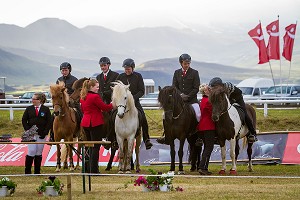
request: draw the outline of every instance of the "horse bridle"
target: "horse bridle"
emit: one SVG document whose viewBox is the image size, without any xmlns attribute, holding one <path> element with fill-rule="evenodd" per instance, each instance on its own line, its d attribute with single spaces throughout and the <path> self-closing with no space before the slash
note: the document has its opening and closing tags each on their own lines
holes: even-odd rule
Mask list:
<svg viewBox="0 0 300 200">
<path fill-rule="evenodd" d="M 173 115 L 174 113 L 175 104 L 173 102 L 173 109 L 172 110 L 168 110 L 164 112 L 172 112 L 172 118 L 176 120 L 177 119 L 178 119 L 183 112 L 185 105 L 186 104 L 184 104 L 180 113 L 176 116 Z M 171 96 L 174 96 L 170 94 L 169 96 L 173 97 Z"/>
<path fill-rule="evenodd" d="M 62 108 L 63 106 L 57 103 L 55 104 L 54 104 L 53 108 L 55 106 L 59 106 L 60 109 L 59 114 L 60 116 L 64 117 L 65 115 L 65 113 L 61 114 L 61 112 L 63 109 Z"/>
<path fill-rule="evenodd" d="M 125 111 L 123 112 L 125 113 L 129 112 L 129 108 L 126 112 L 127 106 L 125 105 L 118 105 L 117 108 L 122 107 L 123 107 Z"/>
</svg>

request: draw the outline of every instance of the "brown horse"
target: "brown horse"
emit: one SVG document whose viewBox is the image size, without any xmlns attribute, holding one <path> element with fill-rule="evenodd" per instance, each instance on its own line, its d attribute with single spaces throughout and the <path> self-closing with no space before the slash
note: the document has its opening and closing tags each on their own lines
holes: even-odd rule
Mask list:
<svg viewBox="0 0 300 200">
<path fill-rule="evenodd" d="M 221 149 L 222 167 L 219 174 L 224 174 L 226 169 L 226 150 L 225 141 L 228 140 L 230 141 L 230 155 L 232 162 L 232 167 L 229 174 L 236 174 L 236 164 L 237 158 L 239 154 L 239 144 L 238 142 L 239 138 L 244 138 L 244 144 L 247 139 L 247 135 L 249 131 L 246 125 L 243 124 L 244 117 L 238 104 L 230 104 L 225 88 L 222 86 L 212 88 L 209 96 L 209 100 L 212 105 L 212 118 L 216 124 L 216 130 L 219 142 Z M 256 127 L 256 113 L 253 107 L 247 104 L 246 105 L 246 109 L 248 114 L 252 121 L 255 129 Z M 249 171 L 253 171 L 252 166 L 252 162 L 251 158 L 252 152 L 252 147 L 253 143 L 248 143 L 247 153 L 249 161 L 248 166 Z M 240 113 L 242 116 L 241 118 Z"/>
<path fill-rule="evenodd" d="M 178 174 L 184 174 L 182 161 L 183 155 L 183 149 L 185 141 L 188 137 L 194 134 L 196 130 L 197 122 L 195 115 L 194 110 L 190 104 L 184 104 L 179 92 L 176 87 L 170 86 L 166 86 L 159 92 L 158 99 L 159 102 L 164 111 L 165 120 L 164 118 L 165 137 L 166 143 L 170 145 L 170 150 L 171 162 L 170 171 L 175 171 L 175 147 L 174 140 L 177 139 L 180 141 L 179 152 L 178 150 L 179 164 L 179 169 Z"/>
<path fill-rule="evenodd" d="M 79 129 L 78 129 L 75 115 L 75 111 L 69 107 L 69 97 L 67 93 L 63 81 L 58 84 L 52 85 L 50 87 L 50 91 L 52 98 L 53 107 L 55 118 L 53 124 L 54 140 L 57 142 L 61 141 L 62 138 L 66 142 L 73 142 L 73 138 L 77 137 L 79 133 Z M 72 149 L 73 145 L 67 145 L 67 155 L 69 155 L 70 171 L 74 171 L 74 166 L 72 153 Z M 57 148 L 57 159 L 56 172 L 59 172 L 61 167 L 61 153 L 60 146 L 58 143 Z M 67 167 L 67 159 L 64 162 L 64 167 Z"/>
</svg>

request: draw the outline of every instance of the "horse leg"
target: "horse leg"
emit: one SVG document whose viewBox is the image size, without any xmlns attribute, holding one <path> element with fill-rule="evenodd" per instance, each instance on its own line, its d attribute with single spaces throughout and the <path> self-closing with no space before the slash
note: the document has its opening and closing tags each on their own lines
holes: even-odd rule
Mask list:
<svg viewBox="0 0 300 200">
<path fill-rule="evenodd" d="M 235 153 L 236 145 L 236 141 L 235 139 L 231 139 L 230 142 L 230 156 L 232 160 L 232 168 L 230 170 L 230 174 L 236 174 L 236 157 Z"/>
<path fill-rule="evenodd" d="M 73 155 L 73 150 L 72 152 L 73 148 L 73 144 L 69 144 L 68 147 L 69 160 L 70 166 L 70 171 L 74 171 Z"/>
<path fill-rule="evenodd" d="M 123 161 L 124 163 L 124 151 L 123 142 L 124 142 L 121 138 L 117 137 L 117 140 L 119 148 L 119 172 L 117 173 L 123 173 L 123 167 L 124 169 L 123 163 L 124 165 Z"/>
<path fill-rule="evenodd" d="M 78 144 L 77 151 L 77 163 L 75 167 L 75 170 L 79 169 L 78 170 L 80 169 L 80 164 L 79 166 L 80 160 L 81 151 L 83 144 Z"/>
<path fill-rule="evenodd" d="M 179 168 L 178 175 L 185 174 L 183 168 L 182 157 L 183 159 L 183 150 L 185 139 L 181 140 L 180 141 L 180 146 L 178 151 L 179 163 Z"/>
<path fill-rule="evenodd" d="M 116 149 L 114 148 L 110 148 L 111 152 L 109 161 L 105 170 L 106 171 L 110 171 L 112 168 L 112 163 L 115 155 Z"/>
<path fill-rule="evenodd" d="M 131 173 L 131 164 L 133 149 L 134 142 L 135 140 L 134 136 L 130 137 L 126 140 L 128 140 L 127 145 L 128 145 L 127 152 L 126 151 L 127 157 L 126 155 L 127 159 L 126 172 L 127 173 Z"/>
<path fill-rule="evenodd" d="M 136 152 L 136 172 L 138 173 L 142 170 L 140 169 L 139 156 L 140 151 L 141 139 L 142 139 L 141 134 L 139 134 L 136 139 L 135 154 Z"/>
<path fill-rule="evenodd" d="M 222 166 L 221 171 L 220 169 L 219 174 L 225 174 L 226 168 L 226 146 L 225 144 L 222 148 L 221 146 L 221 152 Z"/>
<path fill-rule="evenodd" d="M 59 144 L 55 145 L 57 146 L 57 163 L 55 172 L 60 172 L 61 164 L 61 158 L 60 145 Z"/>
<path fill-rule="evenodd" d="M 68 148 L 67 143 L 66 145 L 62 145 L 61 152 L 61 156 L 63 163 L 63 169 L 68 169 L 67 159 L 68 157 Z"/>
<path fill-rule="evenodd" d="M 170 142 L 170 148 L 171 162 L 170 171 L 172 171 L 170 172 L 175 171 L 175 147 L 174 140 Z"/>
<path fill-rule="evenodd" d="M 252 157 L 252 149 L 253 143 L 248 143 L 247 149 L 248 161 L 249 161 L 248 164 L 248 170 L 249 172 L 253 172 Z"/>
</svg>

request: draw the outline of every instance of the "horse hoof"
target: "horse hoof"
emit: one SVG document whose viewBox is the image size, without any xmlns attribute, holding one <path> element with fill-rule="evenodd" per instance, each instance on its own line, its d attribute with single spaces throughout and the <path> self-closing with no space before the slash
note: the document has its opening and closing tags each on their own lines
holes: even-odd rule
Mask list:
<svg viewBox="0 0 300 200">
<path fill-rule="evenodd" d="M 104 170 L 107 171 L 109 171 L 113 168 L 109 167 L 108 167 Z"/>
<path fill-rule="evenodd" d="M 168 174 L 174 174 L 176 172 L 174 170 L 170 170 L 169 172 L 168 170 Z"/>
<path fill-rule="evenodd" d="M 72 167 L 70 167 L 70 171 L 73 172 L 74 170 L 74 168 Z"/>
<path fill-rule="evenodd" d="M 126 173 L 127 174 L 131 174 L 131 171 L 130 170 L 126 170 L 125 174 Z"/>
<path fill-rule="evenodd" d="M 119 169 L 118 174 L 123 174 L 124 173 L 121 169 L 120 171 Z"/>
<path fill-rule="evenodd" d="M 230 175 L 236 175 L 237 174 L 236 170 L 232 170 L 231 168 L 230 173 Z"/>
<path fill-rule="evenodd" d="M 253 169 L 248 169 L 248 172 L 253 172 Z"/>
<path fill-rule="evenodd" d="M 137 168 L 136 173 L 140 173 L 140 171 L 142 170 L 138 169 Z"/>
<path fill-rule="evenodd" d="M 178 171 L 178 175 L 184 175 L 186 173 L 183 171 Z"/>
<path fill-rule="evenodd" d="M 55 172 L 60 172 L 60 169 L 58 168 L 56 168 Z"/>
<path fill-rule="evenodd" d="M 225 170 L 224 171 L 223 169 L 219 171 L 220 176 L 221 175 L 224 175 L 226 173 Z"/>
</svg>

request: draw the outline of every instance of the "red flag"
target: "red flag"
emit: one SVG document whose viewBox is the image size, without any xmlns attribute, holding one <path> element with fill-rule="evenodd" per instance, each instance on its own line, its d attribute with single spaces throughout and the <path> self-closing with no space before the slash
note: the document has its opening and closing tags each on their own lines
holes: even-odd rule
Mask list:
<svg viewBox="0 0 300 200">
<path fill-rule="evenodd" d="M 269 59 L 273 59 L 278 60 L 280 59 L 279 42 L 279 20 L 277 20 L 271 23 L 266 27 L 267 31 L 267 32 L 270 36 L 269 37 L 268 45 L 267 46 L 267 51 Z"/>
<path fill-rule="evenodd" d="M 284 41 L 283 50 L 282 56 L 286 58 L 286 60 L 291 61 L 293 48 L 295 36 L 296 30 L 296 24 L 291 24 L 285 28 L 286 32 L 285 36 L 283 37 Z"/>
<path fill-rule="evenodd" d="M 267 49 L 266 48 L 265 43 L 261 26 L 261 23 L 259 23 L 256 27 L 248 32 L 249 36 L 252 38 L 258 47 L 259 49 L 259 63 L 257 64 L 262 64 L 268 62 L 269 60 L 267 53 Z"/>
</svg>

